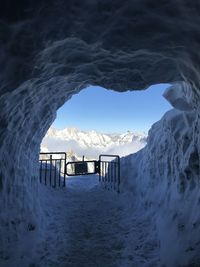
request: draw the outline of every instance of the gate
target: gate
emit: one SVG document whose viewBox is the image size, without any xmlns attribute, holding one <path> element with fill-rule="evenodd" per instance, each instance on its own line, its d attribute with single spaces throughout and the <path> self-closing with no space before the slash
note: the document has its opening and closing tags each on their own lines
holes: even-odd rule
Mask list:
<svg viewBox="0 0 200 267">
<path fill-rule="evenodd" d="M 90 175 L 91 174 L 99 174 L 99 182 L 105 187 L 103 188 L 115 190 L 120 193 L 119 186 L 120 188 L 120 157 L 117 155 L 100 155 L 98 161 L 95 160 L 91 161 L 84 161 L 84 156 L 82 161 L 78 161 L 68 162 L 66 165 L 66 174 L 69 176 Z"/>
<path fill-rule="evenodd" d="M 49 153 L 40 153 L 40 183 L 54 187 L 61 186 L 66 186 L 66 175 L 69 176 L 88 175 L 95 174 L 99 174 L 99 183 L 103 185 L 104 188 L 109 189 L 115 190 L 120 193 L 120 157 L 117 155 L 100 155 L 98 161 L 94 160 L 88 161 L 84 161 L 84 156 L 82 161 L 66 162 L 67 156 L 65 152 L 51 152 L 53 153 L 47 152 Z"/>
<path fill-rule="evenodd" d="M 66 175 L 66 153 L 64 152 L 53 152 L 51 153 L 40 153 L 40 160 L 39 158 L 40 166 L 40 183 L 54 187 L 61 186 L 65 186 L 66 184 L 66 179 L 65 181 Z"/>
<path fill-rule="evenodd" d="M 100 155 L 99 158 L 99 182 L 107 189 L 112 189 L 118 191 L 116 192 L 120 192 L 120 157 L 117 155 Z"/>
</svg>

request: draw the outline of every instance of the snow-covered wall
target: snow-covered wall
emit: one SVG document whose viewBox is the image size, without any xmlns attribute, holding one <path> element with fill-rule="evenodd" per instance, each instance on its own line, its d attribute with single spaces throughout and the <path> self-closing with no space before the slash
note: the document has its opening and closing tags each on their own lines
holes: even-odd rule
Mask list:
<svg viewBox="0 0 200 267">
<path fill-rule="evenodd" d="M 66 1 L 62 0 L 54 1 L 22 0 L 13 2 L 9 0 L 0 4 L 0 108 L 0 207 L 1 211 L 0 238 L 0 254 L 4 258 L 8 257 L 7 250 L 11 243 L 21 238 L 13 233 L 21 233 L 30 229 L 37 229 L 36 219 L 39 206 L 35 194 L 38 182 L 37 161 L 40 143 L 55 116 L 57 109 L 70 97 L 88 85 L 98 85 L 119 91 L 139 89 L 143 89 L 153 84 L 179 82 L 176 86 L 182 87 L 181 81 L 185 81 L 184 87 L 190 88 L 192 105 L 197 108 L 199 104 L 199 69 L 200 65 L 199 44 L 200 1 L 177 0 L 179 1 L 129 0 L 124 1 L 118 0 L 88 0 L 84 1 L 74 0 Z M 199 112 L 196 112 L 195 125 L 189 138 L 195 143 L 197 139 Z M 175 154 L 175 147 L 165 155 L 170 158 Z M 192 166 L 194 160 L 193 156 L 188 164 Z M 173 168 L 166 168 L 169 172 L 175 172 Z"/>
<path fill-rule="evenodd" d="M 152 219 L 152 224 L 156 224 L 152 236 L 157 236 L 160 249 L 160 254 L 161 264 L 171 267 L 184 266 L 200 266 L 200 213 L 198 212 L 200 205 L 200 157 L 200 144 L 199 129 L 200 125 L 199 116 L 199 110 L 191 106 L 189 95 L 178 88 L 172 87 L 166 90 L 164 96 L 175 106 L 183 110 L 174 109 L 166 113 L 161 120 L 154 124 L 150 130 L 146 147 L 140 151 L 127 157 L 122 159 L 122 175 L 125 179 L 123 182 L 123 192 L 129 191 L 133 192 L 134 199 L 139 209 Z"/>
</svg>

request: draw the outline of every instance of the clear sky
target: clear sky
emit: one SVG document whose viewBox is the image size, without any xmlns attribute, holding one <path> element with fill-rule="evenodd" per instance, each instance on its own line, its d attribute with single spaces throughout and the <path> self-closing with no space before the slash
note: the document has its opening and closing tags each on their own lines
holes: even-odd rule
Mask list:
<svg viewBox="0 0 200 267">
<path fill-rule="evenodd" d="M 82 130 L 94 130 L 105 133 L 124 132 L 128 130 L 133 131 L 148 131 L 153 123 L 159 120 L 167 110 L 171 109 L 170 105 L 162 96 L 164 89 L 170 85 L 164 84 L 160 84 L 158 85 L 154 85 L 143 91 L 132 91 L 121 93 L 99 87 L 89 87 L 83 90 L 78 94 L 75 95 L 58 110 L 57 117 L 52 126 L 58 129 L 63 129 L 67 127 L 76 127 Z"/>
</svg>

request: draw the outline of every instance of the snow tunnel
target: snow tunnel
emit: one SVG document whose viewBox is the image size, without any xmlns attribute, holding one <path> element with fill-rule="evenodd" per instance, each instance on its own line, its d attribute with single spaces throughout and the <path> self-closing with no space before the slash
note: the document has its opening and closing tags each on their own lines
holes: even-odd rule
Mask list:
<svg viewBox="0 0 200 267">
<path fill-rule="evenodd" d="M 189 146 L 193 147 L 193 151 L 186 157 L 183 167 L 188 164 L 188 169 L 191 173 L 190 167 L 199 154 L 199 110 L 199 75 L 200 61 L 199 48 L 200 42 L 199 38 L 200 6 L 199 1 L 160 1 L 146 0 L 122 1 L 65 1 L 19 1 L 14 5 L 11 0 L 0 4 L 0 45 L 1 49 L 0 62 L 2 67 L 0 73 L 0 177 L 0 192 L 1 197 L 0 206 L 1 213 L 0 238 L 0 255 L 6 259 L 12 243 L 16 245 L 11 247 L 16 248 L 22 235 L 27 234 L 27 229 L 39 229 L 40 221 L 40 208 L 37 195 L 38 181 L 38 161 L 39 149 L 41 141 L 56 115 L 57 109 L 73 95 L 89 85 L 100 86 L 118 91 L 135 90 L 141 90 L 158 83 L 171 83 L 175 89 L 181 90 L 188 104 L 195 113 L 195 119 L 191 126 L 193 130 Z M 174 171 L 168 167 L 169 173 Z M 167 155 L 168 161 L 172 155 Z"/>
</svg>

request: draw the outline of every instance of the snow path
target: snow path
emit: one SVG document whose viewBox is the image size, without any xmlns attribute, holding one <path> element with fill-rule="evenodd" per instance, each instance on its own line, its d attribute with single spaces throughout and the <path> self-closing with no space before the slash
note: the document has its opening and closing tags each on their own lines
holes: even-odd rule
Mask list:
<svg viewBox="0 0 200 267">
<path fill-rule="evenodd" d="M 154 260 L 153 265 L 143 265 L 148 261 L 148 257 L 152 259 L 151 253 L 154 246 L 148 244 L 144 247 L 145 241 L 149 228 L 148 222 L 135 220 L 130 214 L 127 214 L 127 209 L 116 192 L 106 191 L 97 186 L 97 177 L 93 176 L 69 179 L 67 185 L 67 189 L 53 189 L 43 186 L 41 187 L 42 195 L 42 205 L 45 210 L 46 216 L 45 220 L 48 220 L 44 233 L 43 241 L 38 246 L 37 255 L 32 266 L 37 267 L 46 267 L 50 266 L 61 267 L 116 267 L 157 266 Z"/>
</svg>

